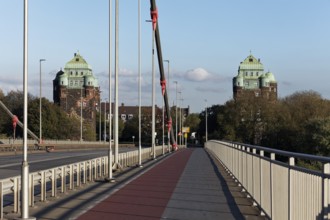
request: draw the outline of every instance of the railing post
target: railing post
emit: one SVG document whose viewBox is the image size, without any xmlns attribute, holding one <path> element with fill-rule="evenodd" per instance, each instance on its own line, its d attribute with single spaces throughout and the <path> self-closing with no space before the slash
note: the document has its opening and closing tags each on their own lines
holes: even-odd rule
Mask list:
<svg viewBox="0 0 330 220">
<path fill-rule="evenodd" d="M 97 161 L 98 160 L 94 159 L 94 180 L 98 179 L 97 178 L 97 174 L 98 168 L 97 169 L 98 165 Z"/>
<path fill-rule="evenodd" d="M 53 170 L 52 168 L 52 197 L 56 197 L 57 189 L 57 183 L 56 185 L 57 177 L 57 172 L 55 167 Z"/>
<path fill-rule="evenodd" d="M 77 184 L 76 182 L 78 188 L 79 186 L 80 188 L 81 182 L 81 163 L 78 163 L 77 166 Z"/>
<path fill-rule="evenodd" d="M 241 163 L 240 170 L 241 170 L 240 175 L 240 182 L 244 193 L 245 189 L 244 189 L 245 187 L 245 183 L 246 185 L 245 178 L 245 171 L 244 173 L 246 163 L 245 150 L 246 150 L 245 146 L 242 146 L 240 153 L 241 154 L 240 159 Z"/>
<path fill-rule="evenodd" d="M 30 195 L 29 202 L 29 206 L 32 207 L 34 206 L 34 175 L 32 174 L 30 174 L 29 183 Z"/>
<path fill-rule="evenodd" d="M 20 188 L 19 184 L 20 184 L 19 178 L 14 178 L 13 182 L 14 184 L 14 190 L 13 188 L 14 192 L 14 213 L 18 213 L 19 211 L 19 207 L 20 195 L 19 191 L 20 193 Z"/>
<path fill-rule="evenodd" d="M 84 168 L 82 169 L 84 169 L 83 174 L 83 184 L 86 184 L 86 180 L 87 170 L 87 163 L 85 160 L 84 164 Z"/>
<path fill-rule="evenodd" d="M 92 167 L 93 165 L 92 164 L 92 160 L 90 160 L 89 163 L 89 181 L 91 182 L 93 179 Z"/>
<path fill-rule="evenodd" d="M 101 166 L 100 173 L 101 178 L 103 176 L 104 168 L 104 162 L 103 158 L 101 158 L 100 163 L 100 168 Z"/>
<path fill-rule="evenodd" d="M 329 187 L 330 182 L 328 176 L 330 173 L 330 163 L 327 163 L 323 165 L 323 171 L 324 175 L 323 182 L 323 218 L 326 219 L 330 219 L 330 210 L 329 212 L 330 200 L 329 196 L 330 190 L 330 185 Z"/>
<path fill-rule="evenodd" d="M 40 186 L 41 192 L 41 200 L 42 202 L 46 201 L 46 182 L 45 175 L 45 171 L 42 171 L 41 174 L 41 188 Z"/>
<path fill-rule="evenodd" d="M 69 182 L 70 180 L 69 185 L 69 189 L 72 190 L 74 189 L 74 175 L 73 166 L 71 163 L 69 173 Z"/>
<path fill-rule="evenodd" d="M 295 159 L 294 157 L 290 157 L 289 160 L 289 191 L 289 198 L 288 205 L 289 203 L 288 211 L 289 209 L 288 218 L 289 220 L 294 219 L 293 216 L 293 209 L 292 211 L 293 203 L 293 188 L 294 190 L 293 181 L 293 172 L 291 167 L 295 166 Z"/>
<path fill-rule="evenodd" d="M 61 193 L 65 193 L 66 191 L 66 168 L 64 165 L 61 169 Z"/>
<path fill-rule="evenodd" d="M 263 199 L 262 201 L 263 193 L 263 171 L 262 162 L 264 155 L 264 151 L 262 150 L 261 149 L 259 153 L 260 157 L 259 159 L 260 173 L 259 172 L 260 180 L 260 184 L 259 188 L 260 192 L 260 207 L 263 207 Z M 265 216 L 265 214 L 262 210 L 260 214 L 261 216 Z"/>
<path fill-rule="evenodd" d="M 109 173 L 108 169 L 109 165 L 108 167 L 109 158 L 108 160 L 109 156 L 107 156 L 104 160 L 104 174 L 105 176 Z"/>
<path fill-rule="evenodd" d="M 245 188 L 249 193 L 249 177 L 252 167 L 250 167 L 248 156 L 250 152 L 250 148 L 248 147 L 247 146 L 245 153 L 245 160 L 246 162 L 245 167 L 245 171 L 244 171 L 246 175 L 245 176 L 245 181 L 246 181 L 244 189 Z"/>
<path fill-rule="evenodd" d="M 270 206 L 271 210 L 270 209 L 271 214 L 270 212 L 270 217 L 273 219 L 275 219 L 274 214 L 275 214 L 274 209 L 274 184 L 273 182 L 274 178 L 273 174 L 274 176 L 273 164 L 275 160 L 275 153 L 271 153 L 270 156 L 271 161 L 270 162 L 270 190 L 271 188 L 270 195 L 270 202 L 271 202 Z"/>
<path fill-rule="evenodd" d="M 4 197 L 3 192 L 3 182 L 0 182 L 0 219 L 3 219 L 3 204 L 4 206 L 3 201 L 3 195 Z"/>
<path fill-rule="evenodd" d="M 255 183 L 256 179 L 255 174 L 256 170 L 254 161 L 255 159 L 256 154 L 256 150 L 254 147 L 252 150 L 253 157 L 252 155 L 252 197 L 255 198 L 253 201 L 253 206 L 257 206 L 257 203 L 255 201 L 256 199 L 255 188 L 256 184 Z"/>
</svg>

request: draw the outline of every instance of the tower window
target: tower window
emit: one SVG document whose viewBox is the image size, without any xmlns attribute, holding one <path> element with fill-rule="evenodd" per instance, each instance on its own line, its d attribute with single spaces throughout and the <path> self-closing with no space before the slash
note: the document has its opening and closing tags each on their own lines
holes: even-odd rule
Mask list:
<svg viewBox="0 0 330 220">
<path fill-rule="evenodd" d="M 251 58 L 249 58 L 249 62 L 253 62 L 253 59 Z"/>
</svg>

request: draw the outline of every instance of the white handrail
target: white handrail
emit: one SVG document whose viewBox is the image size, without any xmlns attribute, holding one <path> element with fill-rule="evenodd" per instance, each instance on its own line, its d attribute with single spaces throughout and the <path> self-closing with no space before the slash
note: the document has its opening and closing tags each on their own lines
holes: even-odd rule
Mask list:
<svg viewBox="0 0 330 220">
<path fill-rule="evenodd" d="M 237 143 L 218 141 L 208 141 L 205 146 L 219 161 L 254 201 L 254 204 L 260 207 L 262 211 L 261 214 L 266 216 L 271 219 L 275 220 L 298 219 L 296 220 L 323 219 L 330 219 L 330 180 L 330 159 L 325 157 L 320 157 L 312 155 L 295 153 L 257 146 Z M 313 161 L 319 162 L 323 164 L 323 171 L 319 171 L 296 166 L 295 161 L 298 159 L 307 159 Z M 278 156 L 281 156 L 282 160 L 277 160 Z M 283 156 L 288 159 L 283 161 Z"/>
</svg>

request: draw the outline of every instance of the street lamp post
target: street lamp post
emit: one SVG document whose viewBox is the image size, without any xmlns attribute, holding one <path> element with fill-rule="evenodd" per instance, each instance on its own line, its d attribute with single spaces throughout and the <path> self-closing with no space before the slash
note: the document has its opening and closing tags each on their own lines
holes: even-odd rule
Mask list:
<svg viewBox="0 0 330 220">
<path fill-rule="evenodd" d="M 141 5 L 140 0 L 138 0 L 138 81 L 139 87 L 138 91 L 139 95 L 139 120 L 139 134 L 138 139 L 139 137 L 138 156 L 138 166 L 142 167 L 142 158 L 141 153 L 142 155 L 141 138 Z"/>
<path fill-rule="evenodd" d="M 101 129 L 101 117 L 102 113 L 101 112 L 102 106 L 101 105 L 102 101 L 100 97 L 99 104 L 99 142 L 101 142 L 101 136 L 102 136 L 101 132 L 102 134 Z"/>
<path fill-rule="evenodd" d="M 115 3 L 115 92 L 114 97 L 115 101 L 114 118 L 114 134 L 115 154 L 115 163 L 114 165 L 116 169 L 122 168 L 121 167 L 119 163 L 119 106 L 118 108 L 119 102 L 119 96 L 118 92 L 119 88 L 118 89 L 119 81 L 119 0 L 116 0 Z"/>
<path fill-rule="evenodd" d="M 208 127 L 207 120 L 208 122 L 207 117 L 207 113 L 208 115 L 207 110 L 207 99 L 205 99 L 206 106 L 205 109 L 205 126 L 206 126 L 205 130 L 206 128 L 205 133 L 205 139 L 207 143 L 208 140 Z"/>
<path fill-rule="evenodd" d="M 46 59 L 41 59 L 39 60 L 40 72 L 40 94 L 39 113 L 39 141 L 40 145 L 42 142 L 42 67 L 41 63 L 44 61 L 46 61 Z"/>
<path fill-rule="evenodd" d="M 152 35 L 152 141 L 153 155 L 153 159 L 157 158 L 156 157 L 155 144 L 155 72 L 154 55 L 155 35 L 155 31 L 153 28 Z"/>
<path fill-rule="evenodd" d="M 182 145 L 181 141 L 182 143 L 182 134 L 181 119 L 181 106 L 180 102 L 178 103 L 180 104 L 178 104 L 179 106 L 179 131 L 180 135 L 179 140 L 180 145 Z M 178 98 L 180 99 L 178 100 L 181 101 L 181 93 L 182 95 L 181 91 L 178 91 L 179 95 L 180 98 Z"/>
<path fill-rule="evenodd" d="M 178 82 L 176 81 L 173 82 L 176 84 L 176 118 L 175 116 L 176 120 L 176 143 L 178 143 L 178 136 L 177 138 L 178 134 L 178 130 L 177 127 L 178 129 L 177 122 L 177 103 L 178 105 L 177 100 L 177 95 L 178 91 L 177 90 L 177 86 Z"/>
<path fill-rule="evenodd" d="M 168 81 L 167 89 L 168 93 L 167 92 L 168 102 L 170 106 L 170 61 L 169 60 L 165 60 L 163 61 L 168 63 L 168 77 L 167 81 Z M 167 137 L 168 135 L 168 152 L 170 152 L 170 128 L 168 128 Z M 171 115 L 171 114 L 172 113 L 168 114 Z M 167 119 L 170 120 L 170 118 Z M 168 108 L 171 109 L 170 107 Z"/>
<path fill-rule="evenodd" d="M 80 141 L 84 140 L 83 139 L 82 137 L 83 137 L 82 133 L 84 132 L 82 132 L 83 118 L 83 110 L 82 112 L 83 104 L 83 94 L 82 96 L 83 90 L 83 85 L 81 82 L 80 101 L 80 108 L 81 106 L 80 113 Z"/>
<path fill-rule="evenodd" d="M 183 126 L 183 112 L 182 114 L 183 103 L 184 99 L 182 97 L 181 95 L 181 97 L 180 101 L 181 99 L 180 112 L 180 128 L 181 134 L 180 138 L 181 139 L 180 141 L 182 146 L 184 144 L 183 129 L 182 130 Z"/>
<path fill-rule="evenodd" d="M 152 29 L 152 136 L 151 134 L 152 140 L 152 149 L 153 159 L 157 158 L 156 157 L 155 146 L 155 68 L 154 61 L 155 37 L 155 31 L 154 26 Z M 146 22 L 152 22 L 152 20 L 146 20 Z M 152 25 L 153 26 L 153 22 Z"/>
<path fill-rule="evenodd" d="M 164 116 L 164 99 L 162 99 L 162 152 L 163 156 L 165 153 L 164 139 L 165 141 L 164 137 L 165 133 L 164 129 L 165 131 L 164 121 L 165 117 Z"/>
<path fill-rule="evenodd" d="M 112 44 L 112 2 L 113 1 L 109 0 L 109 140 L 108 159 L 108 174 L 107 178 L 104 179 L 107 181 L 112 182 L 116 181 L 113 178 L 113 171 L 112 148 L 112 108 L 111 100 L 112 98 L 112 73 L 111 75 L 112 65 L 111 58 L 112 58 L 111 54 Z"/>
<path fill-rule="evenodd" d="M 104 143 L 106 143 L 106 135 L 107 137 L 106 127 L 107 123 L 105 122 L 107 121 L 106 116 L 106 104 L 107 106 L 106 100 L 108 99 L 105 99 L 104 110 Z"/>
<path fill-rule="evenodd" d="M 28 0 L 24 0 L 24 8 L 23 40 L 23 94 L 24 98 L 23 117 L 23 158 L 21 170 L 21 219 L 36 219 L 29 216 L 29 168 L 27 156 L 27 134 L 28 126 L 27 128 L 28 118 Z"/>
</svg>

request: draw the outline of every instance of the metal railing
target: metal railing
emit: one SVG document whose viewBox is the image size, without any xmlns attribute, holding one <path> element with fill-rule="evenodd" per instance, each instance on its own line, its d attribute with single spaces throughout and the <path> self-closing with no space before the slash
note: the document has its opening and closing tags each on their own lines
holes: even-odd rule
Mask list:
<svg viewBox="0 0 330 220">
<path fill-rule="evenodd" d="M 243 189 L 254 201 L 254 205 L 259 206 L 262 211 L 262 214 L 273 220 L 284 220 L 288 219 L 293 220 L 330 219 L 330 158 L 305 154 L 283 151 L 274 149 L 251 145 L 218 141 L 208 141 L 205 146 L 221 163 Z M 313 170 L 295 165 L 297 160 L 303 160 L 317 162 L 323 164 L 323 170 Z"/>
<path fill-rule="evenodd" d="M 29 206 L 34 206 L 36 197 L 40 198 L 42 202 L 47 200 L 47 196 L 56 197 L 58 193 L 64 193 L 68 190 L 72 190 L 77 187 L 102 177 L 106 177 L 108 173 L 108 156 L 107 156 L 97 158 L 48 169 L 30 173 L 29 180 Z M 9 206 L 14 207 L 9 211 L 16 213 L 20 213 L 20 186 L 21 176 L 16 176 L 0 180 L 0 219 L 3 219 L 4 207 Z M 138 150 L 124 152 L 119 154 L 119 162 L 123 168 L 138 165 Z M 143 148 L 141 154 L 142 162 L 144 162 L 151 159 L 151 148 Z M 158 156 L 162 155 L 162 146 L 156 146 L 156 155 Z M 166 148 L 165 152 L 168 152 Z M 113 157 L 112 161 L 114 161 Z"/>
</svg>

